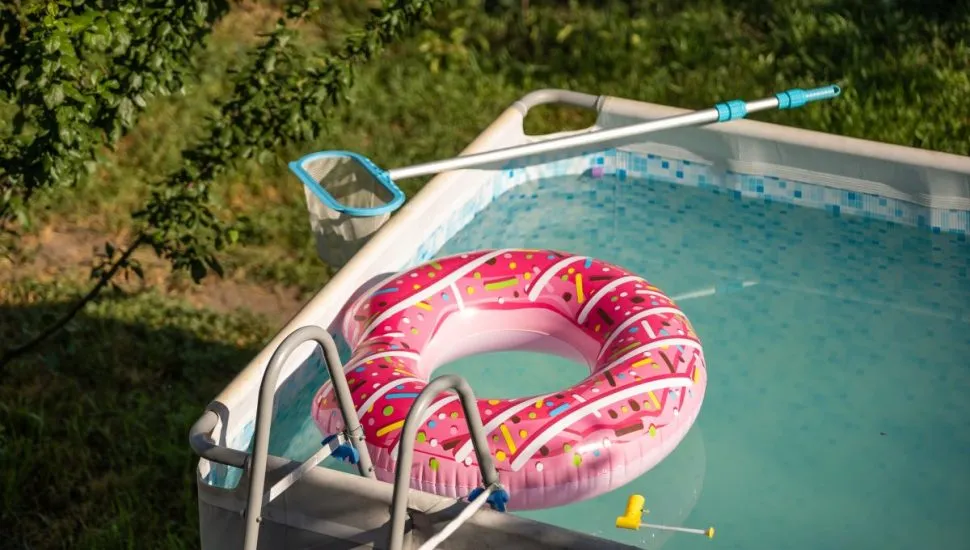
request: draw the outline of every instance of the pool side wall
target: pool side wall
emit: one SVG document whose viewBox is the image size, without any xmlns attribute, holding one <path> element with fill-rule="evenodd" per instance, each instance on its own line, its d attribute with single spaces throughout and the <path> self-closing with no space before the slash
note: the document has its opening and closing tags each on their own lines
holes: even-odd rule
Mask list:
<svg viewBox="0 0 970 550">
<path fill-rule="evenodd" d="M 750 121 L 739 121 L 703 127 L 661 132 L 647 136 L 640 143 L 621 147 L 636 164 L 630 175 L 694 186 L 723 188 L 744 196 L 829 210 L 834 213 L 879 219 L 945 233 L 970 234 L 970 157 L 917 149 Z M 686 110 L 616 98 L 606 98 L 597 123 L 608 128 L 690 112 Z M 825 104 L 803 107 L 824 110 Z M 617 170 L 629 169 L 631 165 L 617 165 Z"/>
</svg>

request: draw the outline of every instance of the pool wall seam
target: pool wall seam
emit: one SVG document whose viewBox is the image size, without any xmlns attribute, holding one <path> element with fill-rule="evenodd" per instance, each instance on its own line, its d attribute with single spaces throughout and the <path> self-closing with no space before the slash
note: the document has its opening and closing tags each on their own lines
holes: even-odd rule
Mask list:
<svg viewBox="0 0 970 550">
<path fill-rule="evenodd" d="M 963 209 L 945 208 L 921 205 L 909 200 L 887 197 L 857 190 L 843 189 L 803 180 L 789 178 L 763 170 L 740 171 L 733 169 L 719 170 L 710 164 L 652 154 L 642 155 L 626 151 L 614 151 L 595 158 L 590 168 L 594 176 L 614 175 L 620 179 L 639 178 L 709 189 L 721 189 L 731 192 L 736 196 L 791 204 L 806 207 L 826 210 L 835 215 L 845 214 L 888 221 L 931 230 L 936 233 L 945 232 L 970 235 L 970 211 Z M 753 169 L 756 165 L 747 163 Z"/>
</svg>

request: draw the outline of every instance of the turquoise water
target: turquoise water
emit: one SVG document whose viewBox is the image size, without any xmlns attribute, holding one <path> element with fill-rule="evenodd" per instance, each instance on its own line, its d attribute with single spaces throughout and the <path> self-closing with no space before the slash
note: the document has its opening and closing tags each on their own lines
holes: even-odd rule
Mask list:
<svg viewBox="0 0 970 550">
<path fill-rule="evenodd" d="M 963 237 L 788 205 L 739 198 L 730 193 L 650 182 L 612 179 L 558 178 L 525 184 L 500 197 L 448 243 L 440 255 L 480 248 L 545 247 L 598 257 L 638 273 L 676 298 L 690 317 L 705 347 L 710 375 L 706 401 L 694 428 L 678 449 L 652 471 L 622 489 L 582 503 L 520 514 L 634 545 L 675 550 L 706 548 L 758 550 L 840 548 L 861 549 L 965 548 L 970 537 L 970 343 L 970 243 Z M 561 359 L 532 354 L 504 353 L 464 359 L 439 370 L 466 375 L 479 397 L 536 393 L 572 383 L 584 375 L 584 369 Z M 714 541 L 695 535 L 621 531 L 612 526 L 630 493 L 644 493 L 650 513 L 644 521 L 718 529 Z M 303 459 L 318 448 L 320 437 L 305 415 L 279 426 L 273 451 Z"/>
</svg>

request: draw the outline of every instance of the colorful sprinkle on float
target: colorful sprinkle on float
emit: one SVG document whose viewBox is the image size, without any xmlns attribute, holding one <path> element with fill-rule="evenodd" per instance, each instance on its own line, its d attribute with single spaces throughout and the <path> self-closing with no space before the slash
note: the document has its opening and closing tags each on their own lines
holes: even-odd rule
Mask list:
<svg viewBox="0 0 970 550">
<path fill-rule="evenodd" d="M 424 388 L 435 367 L 460 356 L 507 348 L 536 349 L 583 359 L 592 373 L 573 387 L 545 395 L 512 399 L 480 399 L 477 403 L 500 478 L 510 496 L 509 509 L 535 509 L 561 505 L 599 495 L 631 481 L 659 463 L 683 439 L 699 412 L 706 386 L 706 369 L 702 346 L 688 318 L 667 295 L 641 277 L 602 261 L 554 250 L 481 250 L 431 261 L 383 281 L 348 307 L 341 330 L 354 352 L 344 369 L 379 478 L 392 482 L 401 429 L 412 402 Z M 474 451 L 457 395 L 443 394 L 433 402 L 417 436 L 411 487 L 451 497 L 463 497 L 481 484 Z M 314 397 L 312 416 L 326 436 L 344 429 L 329 381 Z"/>
</svg>

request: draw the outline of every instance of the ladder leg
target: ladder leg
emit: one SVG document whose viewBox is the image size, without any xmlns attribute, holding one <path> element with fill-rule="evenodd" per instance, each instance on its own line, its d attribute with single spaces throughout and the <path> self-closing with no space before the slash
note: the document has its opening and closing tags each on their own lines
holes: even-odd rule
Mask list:
<svg viewBox="0 0 970 550">
<path fill-rule="evenodd" d="M 498 473 L 491 458 L 484 429 L 473 392 L 466 380 L 456 375 L 444 375 L 432 381 L 416 398 L 407 416 L 403 427 L 396 465 L 396 474 L 393 495 L 388 550 L 403 550 L 407 503 L 414 447 L 417 431 L 423 422 L 425 411 L 435 397 L 443 391 L 455 390 L 458 394 L 472 438 L 485 488 L 478 497 L 472 495 L 473 504 L 468 507 L 477 506 L 465 518 L 460 514 L 447 528 L 452 532 L 486 502 L 493 503 L 498 508 L 504 509 L 504 504 L 508 499 L 507 492 L 500 486 Z"/>
<path fill-rule="evenodd" d="M 253 451 L 248 466 L 250 481 L 245 518 L 244 550 L 256 550 L 263 503 L 266 470 L 268 459 L 268 445 L 277 384 L 281 369 L 293 351 L 305 342 L 314 341 L 323 348 L 325 364 L 330 374 L 343 416 L 346 429 L 350 436 L 350 440 L 358 452 L 358 466 L 362 475 L 374 479 L 375 475 L 359 419 L 353 406 L 352 399 L 336 345 L 328 332 L 319 326 L 304 326 L 288 335 L 281 343 L 272 356 L 264 372 L 259 391 Z"/>
</svg>

